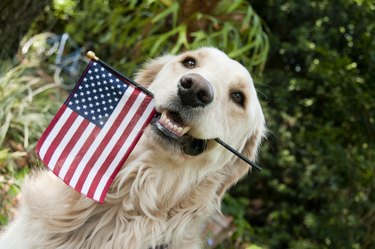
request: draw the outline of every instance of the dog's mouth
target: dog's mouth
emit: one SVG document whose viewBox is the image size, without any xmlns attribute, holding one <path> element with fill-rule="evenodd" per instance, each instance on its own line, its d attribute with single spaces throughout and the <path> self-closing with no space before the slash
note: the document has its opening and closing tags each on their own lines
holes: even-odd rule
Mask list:
<svg viewBox="0 0 375 249">
<path fill-rule="evenodd" d="M 191 128 L 190 126 L 185 126 L 183 121 L 181 117 L 178 112 L 164 110 L 160 115 L 160 117 L 157 123 L 161 126 L 162 130 L 167 130 L 165 131 L 172 134 L 169 135 L 177 137 L 175 138 L 180 138 L 188 132 Z"/>
<path fill-rule="evenodd" d="M 157 134 L 163 138 L 167 142 L 172 145 L 179 146 L 183 151 L 186 154 L 195 156 L 201 154 L 207 147 L 207 140 L 195 138 L 187 133 L 191 130 L 191 127 L 185 123 L 183 119 L 179 113 L 175 111 L 164 110 L 160 113 L 157 113 L 152 122 L 152 125 Z"/>
</svg>

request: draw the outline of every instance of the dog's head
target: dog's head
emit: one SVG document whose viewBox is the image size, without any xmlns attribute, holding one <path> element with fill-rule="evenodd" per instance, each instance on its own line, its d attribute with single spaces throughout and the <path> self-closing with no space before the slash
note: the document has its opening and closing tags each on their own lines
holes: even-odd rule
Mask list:
<svg viewBox="0 0 375 249">
<path fill-rule="evenodd" d="M 152 122 L 152 130 L 158 142 L 168 153 L 199 156 L 219 149 L 217 145 L 213 140 L 219 138 L 253 159 L 258 145 L 264 131 L 264 118 L 250 74 L 241 64 L 229 58 L 226 54 L 215 48 L 202 48 L 195 51 L 190 51 L 176 56 L 166 55 L 155 59 L 146 64 L 143 70 L 138 73 L 135 80 L 139 83 L 148 86 L 149 90 L 154 93 L 158 115 Z"/>
</svg>

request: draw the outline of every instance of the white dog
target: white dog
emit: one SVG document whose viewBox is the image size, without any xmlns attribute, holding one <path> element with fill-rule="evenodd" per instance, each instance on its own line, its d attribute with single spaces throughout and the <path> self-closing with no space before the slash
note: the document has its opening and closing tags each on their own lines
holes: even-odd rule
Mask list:
<svg viewBox="0 0 375 249">
<path fill-rule="evenodd" d="M 193 249 L 202 248 L 202 241 L 200 237 L 201 225 L 209 215 L 220 209 L 221 199 L 225 191 L 247 173 L 250 167 L 213 140 L 218 137 L 253 160 L 265 130 L 265 121 L 250 74 L 241 64 L 231 59 L 221 51 L 213 48 L 202 48 L 175 56 L 165 55 L 149 62 L 136 76 L 136 82 L 146 85 L 155 96 L 157 115 L 147 129 L 113 183 L 104 204 L 99 204 L 73 191 L 55 176 L 46 171 L 38 172 L 26 181 L 22 189 L 23 199 L 18 215 L 0 238 L 0 248 L 5 249 L 55 249 L 59 248 L 70 249 L 86 248 L 91 249 L 155 249 Z"/>
</svg>

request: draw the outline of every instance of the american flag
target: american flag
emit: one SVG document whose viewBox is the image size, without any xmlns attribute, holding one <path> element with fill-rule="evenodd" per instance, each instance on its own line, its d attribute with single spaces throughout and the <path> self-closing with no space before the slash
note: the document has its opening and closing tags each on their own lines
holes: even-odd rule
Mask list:
<svg viewBox="0 0 375 249">
<path fill-rule="evenodd" d="M 60 109 L 37 143 L 36 151 L 40 158 L 47 167 L 67 184 L 77 191 L 93 199 L 102 203 L 111 183 L 140 138 L 144 129 L 150 122 L 155 113 L 153 98 L 140 89 L 134 86 L 130 81 L 105 67 L 101 63 L 91 61 L 75 88 Z"/>
</svg>

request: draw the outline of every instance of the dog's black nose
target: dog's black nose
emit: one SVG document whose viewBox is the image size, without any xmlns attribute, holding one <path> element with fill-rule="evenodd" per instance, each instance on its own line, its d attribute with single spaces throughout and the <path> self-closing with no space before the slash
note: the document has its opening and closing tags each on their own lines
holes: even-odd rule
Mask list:
<svg viewBox="0 0 375 249">
<path fill-rule="evenodd" d="M 181 100 L 182 104 L 189 106 L 196 107 L 200 106 L 203 107 L 213 101 L 214 93 L 211 84 L 205 79 L 200 75 L 193 73 L 189 73 L 191 74 L 184 75 L 180 80 L 178 87 L 178 94 Z"/>
</svg>

